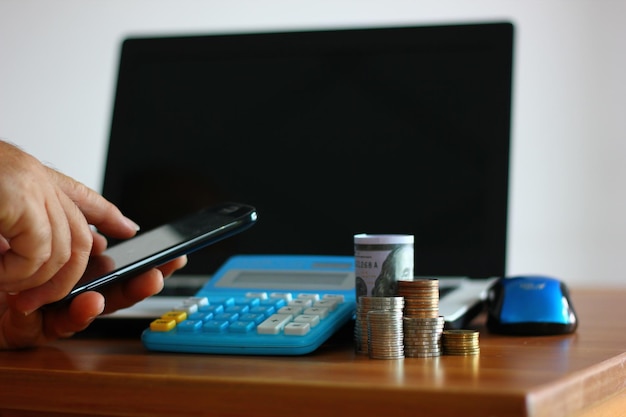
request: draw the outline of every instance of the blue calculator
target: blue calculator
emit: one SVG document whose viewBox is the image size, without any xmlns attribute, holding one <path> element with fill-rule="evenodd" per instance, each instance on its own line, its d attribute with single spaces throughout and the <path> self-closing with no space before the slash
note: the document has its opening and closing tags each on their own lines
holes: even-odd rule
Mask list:
<svg viewBox="0 0 626 417">
<path fill-rule="evenodd" d="M 256 355 L 303 355 L 314 351 L 339 329 L 355 317 L 356 308 L 354 258 L 349 256 L 287 255 L 237 255 L 228 259 L 212 278 L 208 280 L 198 292 L 151 322 L 149 327 L 142 332 L 142 342 L 147 349 L 157 351 L 221 354 Z"/>
</svg>

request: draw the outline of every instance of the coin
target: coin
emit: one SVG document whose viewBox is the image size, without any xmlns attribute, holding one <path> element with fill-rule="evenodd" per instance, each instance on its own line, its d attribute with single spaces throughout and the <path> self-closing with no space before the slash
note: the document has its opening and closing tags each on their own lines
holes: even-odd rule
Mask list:
<svg viewBox="0 0 626 417">
<path fill-rule="evenodd" d="M 442 343 L 444 354 L 449 355 L 465 356 L 468 355 L 475 355 L 480 352 L 479 343 L 479 334 L 478 330 L 462 329 L 456 330 L 444 330 L 442 337 Z"/>
</svg>

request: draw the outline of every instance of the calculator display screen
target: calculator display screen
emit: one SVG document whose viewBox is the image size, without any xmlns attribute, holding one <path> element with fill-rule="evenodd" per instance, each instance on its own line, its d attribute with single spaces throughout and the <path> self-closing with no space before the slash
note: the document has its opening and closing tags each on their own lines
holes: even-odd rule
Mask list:
<svg viewBox="0 0 626 417">
<path fill-rule="evenodd" d="M 354 273 L 351 271 L 313 271 L 299 270 L 295 271 L 283 270 L 230 270 L 216 285 L 216 287 L 245 288 L 267 289 L 314 290 L 318 291 L 325 290 L 346 290 L 354 288 Z"/>
</svg>

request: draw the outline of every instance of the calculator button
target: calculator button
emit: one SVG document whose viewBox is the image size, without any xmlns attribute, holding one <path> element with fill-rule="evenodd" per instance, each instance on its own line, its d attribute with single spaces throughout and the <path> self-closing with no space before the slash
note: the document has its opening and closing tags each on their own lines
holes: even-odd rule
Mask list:
<svg viewBox="0 0 626 417">
<path fill-rule="evenodd" d="M 201 330 L 203 322 L 198 320 L 186 320 L 183 322 L 177 325 L 177 331 L 181 332 L 196 332 Z"/>
<path fill-rule="evenodd" d="M 302 314 L 300 315 L 299 315 L 294 318 L 294 322 L 307 323 L 311 326 L 309 327 L 314 327 L 318 325 L 320 321 L 320 317 L 318 315 L 308 314 Z"/>
<path fill-rule="evenodd" d="M 247 333 L 251 331 L 255 328 L 255 323 L 252 321 L 238 321 L 231 323 L 228 329 L 229 332 L 238 333 Z"/>
<path fill-rule="evenodd" d="M 234 301 L 235 306 L 242 306 L 240 305 L 249 306 L 256 306 L 260 304 L 260 299 L 258 298 L 244 297 L 238 297 L 240 298 L 235 298 Z"/>
<path fill-rule="evenodd" d="M 329 299 L 332 300 L 336 300 L 340 303 L 342 303 L 345 301 L 345 297 L 343 295 L 339 294 L 324 294 L 322 297 L 323 300 Z"/>
<path fill-rule="evenodd" d="M 324 319 L 327 317 L 328 313 L 328 309 L 323 307 L 310 307 L 312 308 L 305 309 L 303 313 L 306 314 L 319 315 L 320 319 Z"/>
<path fill-rule="evenodd" d="M 165 319 L 169 319 L 173 320 L 177 323 L 179 323 L 187 319 L 187 312 L 183 311 L 179 311 L 177 310 L 175 311 L 170 311 L 162 315 L 161 318 Z"/>
<path fill-rule="evenodd" d="M 248 292 L 247 294 L 246 292 L 246 297 L 255 298 L 257 298 L 261 300 L 264 300 L 268 298 L 267 292 Z"/>
<path fill-rule="evenodd" d="M 326 300 L 321 300 L 317 302 L 312 306 L 320 308 L 326 308 L 330 311 L 334 311 L 334 310 L 338 304 L 339 303 L 333 300 L 328 299 Z"/>
<path fill-rule="evenodd" d="M 183 302 L 184 305 L 194 304 L 198 306 L 210 305 L 207 297 L 190 297 L 186 299 Z"/>
<path fill-rule="evenodd" d="M 307 334 L 310 330 L 310 325 L 307 323 L 295 322 L 291 322 L 286 324 L 284 328 L 284 335 L 291 335 L 302 336 Z"/>
<path fill-rule="evenodd" d="M 286 324 L 290 322 L 294 317 L 290 314 L 274 314 L 267 319 L 263 322 L 257 327 L 257 333 L 262 334 L 279 334 L 284 328 Z"/>
<path fill-rule="evenodd" d="M 214 316 L 214 320 L 220 321 L 224 321 L 230 323 L 237 321 L 239 318 L 239 314 L 235 312 L 236 313 L 232 313 L 224 312 L 225 313 L 215 314 Z"/>
<path fill-rule="evenodd" d="M 299 306 L 303 308 L 310 307 L 313 305 L 313 300 L 308 298 L 298 298 L 293 300 L 288 303 L 289 306 Z"/>
<path fill-rule="evenodd" d="M 235 306 L 230 306 L 225 308 L 225 313 L 233 313 L 244 314 L 249 312 L 250 307 L 247 305 L 233 305 Z"/>
<path fill-rule="evenodd" d="M 190 314 L 194 313 L 198 311 L 198 305 L 196 304 L 182 304 L 178 306 L 173 310 L 184 311 L 188 314 Z"/>
<path fill-rule="evenodd" d="M 160 318 L 162 319 L 157 319 L 152 321 L 150 324 L 150 330 L 158 332 L 166 332 L 172 330 L 176 325 L 176 321 L 172 319 L 166 319 Z"/>
<path fill-rule="evenodd" d="M 213 297 L 209 298 L 209 303 L 212 304 L 218 304 L 226 306 L 231 306 L 235 304 L 235 299 L 232 297 Z"/>
<path fill-rule="evenodd" d="M 201 306 L 199 309 L 200 312 L 209 312 L 215 314 L 219 314 L 224 312 L 224 306 L 217 304 L 210 304 L 212 305 L 205 306 Z"/>
<path fill-rule="evenodd" d="M 276 309 L 280 308 L 286 305 L 287 305 L 287 303 L 284 299 L 280 298 L 272 298 L 265 300 L 261 300 L 260 305 L 263 306 L 272 306 Z"/>
<path fill-rule="evenodd" d="M 240 321 L 248 321 L 252 322 L 256 325 L 260 324 L 262 322 L 266 319 L 266 315 L 262 313 L 248 313 L 240 316 Z"/>
<path fill-rule="evenodd" d="M 262 314 L 266 317 L 268 317 L 276 312 L 276 308 L 273 306 L 270 305 L 266 306 L 262 306 L 254 307 L 250 309 L 250 313 L 257 314 Z"/>
<path fill-rule="evenodd" d="M 274 292 L 270 294 L 270 298 L 273 299 L 282 299 L 286 302 L 288 302 L 292 300 L 293 299 L 293 295 L 291 293 L 287 292 Z"/>
<path fill-rule="evenodd" d="M 288 314 L 295 315 L 299 314 L 303 311 L 303 307 L 296 305 L 291 305 L 283 307 L 282 307 L 278 310 L 278 314 Z"/>
<path fill-rule="evenodd" d="M 228 329 L 229 323 L 228 321 L 211 320 L 203 324 L 202 329 L 204 332 L 213 333 L 222 333 L 226 331 Z"/>
<path fill-rule="evenodd" d="M 297 295 L 297 299 L 309 299 L 313 301 L 313 302 L 316 301 L 320 300 L 320 298 L 319 294 L 315 293 L 301 293 Z"/>
<path fill-rule="evenodd" d="M 213 318 L 213 313 L 211 312 L 205 312 L 199 311 L 188 316 L 189 321 L 190 320 L 198 320 L 203 322 L 209 320 Z"/>
</svg>

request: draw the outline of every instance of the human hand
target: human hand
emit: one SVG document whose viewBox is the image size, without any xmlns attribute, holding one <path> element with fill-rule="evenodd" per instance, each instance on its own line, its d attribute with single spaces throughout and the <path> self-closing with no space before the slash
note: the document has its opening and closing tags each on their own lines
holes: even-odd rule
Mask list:
<svg viewBox="0 0 626 417">
<path fill-rule="evenodd" d="M 68 293 L 82 275 L 90 254 L 102 252 L 106 246 L 106 239 L 100 233 L 117 238 L 130 238 L 136 234 L 138 226 L 122 214 L 117 207 L 86 186 L 42 164 L 35 158 L 10 144 L 0 141 L 0 292 L 8 292 L 12 308 L 25 314 L 29 314 L 45 304 L 58 300 Z M 95 232 L 89 225 L 95 226 L 99 233 Z"/>
<path fill-rule="evenodd" d="M 132 305 L 141 300 L 159 292 L 163 286 L 163 279 L 182 267 L 186 264 L 187 258 L 183 256 L 159 267 L 150 270 L 132 279 L 116 282 L 103 289 L 101 294 L 93 291 L 81 294 L 72 299 L 69 305 L 51 309 L 39 309 L 27 315 L 15 308 L 16 296 L 5 293 L 0 293 L 0 349 L 12 349 L 32 347 L 44 344 L 56 339 L 69 337 L 83 330 L 100 314 L 107 314 Z"/>
</svg>

